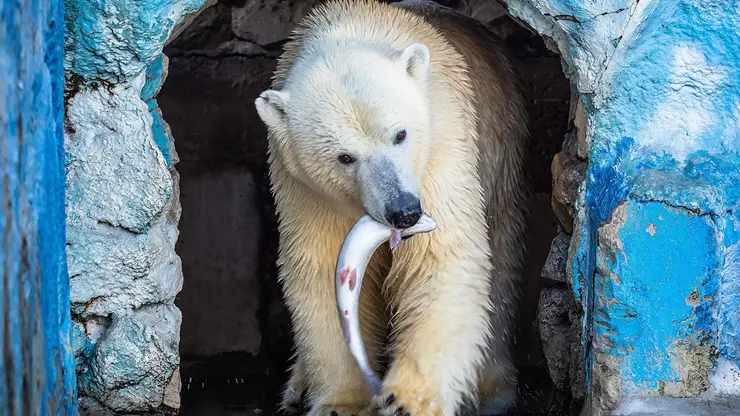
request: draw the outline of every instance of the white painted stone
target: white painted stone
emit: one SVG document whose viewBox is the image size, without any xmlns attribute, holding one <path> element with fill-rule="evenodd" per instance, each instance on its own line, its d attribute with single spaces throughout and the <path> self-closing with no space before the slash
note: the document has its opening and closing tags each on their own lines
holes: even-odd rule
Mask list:
<svg viewBox="0 0 740 416">
<path fill-rule="evenodd" d="M 706 147 L 699 138 L 706 128 L 719 123 L 718 117 L 725 114 L 708 98 L 718 92 L 721 84 L 727 79 L 726 69 L 721 66 L 709 65 L 700 50 L 689 45 L 681 45 L 674 48 L 674 66 L 669 78 L 671 93 L 666 96 L 666 100 L 659 105 L 655 113 L 644 129 L 636 137 L 640 137 L 642 146 L 652 152 L 670 154 L 676 161 L 683 162 L 688 155 Z"/>
<path fill-rule="evenodd" d="M 176 172 L 169 171 L 152 135 L 152 116 L 139 96 L 145 80 L 143 73 L 131 82 L 110 87 L 103 85 L 96 89 L 86 86 L 68 101 L 65 146 L 67 188 L 67 252 L 70 277 L 70 294 L 76 327 L 84 330 L 75 332 L 76 353 L 91 352 L 91 357 L 82 361 L 81 395 L 90 395 L 110 409 L 128 412 L 152 411 L 163 404 L 165 388 L 179 362 L 178 342 L 181 316 L 173 302 L 182 285 L 181 263 L 175 252 L 179 209 Z M 169 405 L 178 404 L 170 398 Z"/>
<path fill-rule="evenodd" d="M 91 360 L 89 393 L 115 411 L 135 412 L 139 413 L 154 410 L 162 404 L 166 387 L 178 365 L 179 359 L 177 347 L 181 318 L 179 310 L 172 305 L 163 305 L 147 306 L 115 318 L 104 339 L 99 343 Z"/>
<path fill-rule="evenodd" d="M 134 233 L 145 233 L 156 215 L 160 213 L 172 192 L 172 181 L 164 159 L 157 147 L 152 136 L 152 120 L 146 105 L 139 96 L 145 78 L 143 73 L 130 83 L 118 85 L 109 90 L 106 86 L 80 92 L 69 101 L 67 111 L 68 117 L 65 147 L 67 190 L 67 209 L 68 223 L 96 222 L 126 229 Z"/>
<path fill-rule="evenodd" d="M 139 97 L 142 80 L 140 76 L 135 82 L 118 86 L 109 93 L 105 88 L 81 92 L 69 102 L 69 125 L 75 132 L 67 135 L 65 146 L 67 161 L 68 264 L 70 273 L 71 301 L 76 305 L 75 312 L 104 316 L 151 303 L 172 302 L 182 283 L 179 259 L 173 250 L 177 235 L 176 224 L 164 217 L 173 191 L 172 177 L 152 137 L 150 113 Z"/>
</svg>

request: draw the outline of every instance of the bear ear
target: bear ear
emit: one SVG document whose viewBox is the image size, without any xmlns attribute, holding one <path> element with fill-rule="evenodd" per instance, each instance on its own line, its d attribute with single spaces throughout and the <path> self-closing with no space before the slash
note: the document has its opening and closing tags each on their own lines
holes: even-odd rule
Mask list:
<svg viewBox="0 0 740 416">
<path fill-rule="evenodd" d="M 283 129 L 286 121 L 285 112 L 285 108 L 291 95 L 285 91 L 267 90 L 260 94 L 258 98 L 254 101 L 258 114 L 264 123 L 271 129 L 279 131 Z"/>
<path fill-rule="evenodd" d="M 414 43 L 404 49 L 398 59 L 398 63 L 406 72 L 411 77 L 418 80 L 424 80 L 427 74 L 430 61 L 430 54 L 427 46 L 422 43 Z"/>
</svg>

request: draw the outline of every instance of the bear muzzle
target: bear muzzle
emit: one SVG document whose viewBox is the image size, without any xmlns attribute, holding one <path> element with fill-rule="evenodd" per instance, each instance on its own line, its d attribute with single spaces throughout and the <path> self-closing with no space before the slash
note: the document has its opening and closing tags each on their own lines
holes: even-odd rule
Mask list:
<svg viewBox="0 0 740 416">
<path fill-rule="evenodd" d="M 404 229 L 412 227 L 417 224 L 423 213 L 420 199 L 408 192 L 402 192 L 399 197 L 392 200 L 385 206 L 386 219 L 395 229 Z"/>
</svg>

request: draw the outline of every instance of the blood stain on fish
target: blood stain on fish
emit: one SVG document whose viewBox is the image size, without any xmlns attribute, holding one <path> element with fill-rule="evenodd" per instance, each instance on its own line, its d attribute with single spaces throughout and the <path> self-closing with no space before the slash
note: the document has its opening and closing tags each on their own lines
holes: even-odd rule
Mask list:
<svg viewBox="0 0 740 416">
<path fill-rule="evenodd" d="M 356 285 L 357 281 L 357 276 L 356 269 L 352 269 L 350 274 L 349 277 L 349 287 L 350 291 L 353 291 Z"/>
<path fill-rule="evenodd" d="M 349 318 L 344 318 L 346 319 L 341 320 L 344 338 L 347 345 L 349 345 L 351 341 L 350 329 L 349 328 L 350 325 Z"/>
<path fill-rule="evenodd" d="M 350 268 L 346 267 L 342 269 L 341 268 L 339 277 L 340 285 L 341 286 L 343 286 L 346 282 L 347 280 L 350 275 Z"/>
</svg>

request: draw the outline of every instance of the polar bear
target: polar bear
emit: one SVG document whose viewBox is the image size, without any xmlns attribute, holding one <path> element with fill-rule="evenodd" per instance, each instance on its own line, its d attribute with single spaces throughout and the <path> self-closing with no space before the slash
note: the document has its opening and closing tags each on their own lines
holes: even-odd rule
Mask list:
<svg viewBox="0 0 740 416">
<path fill-rule="evenodd" d="M 272 88 L 261 93 L 254 103 L 268 131 L 269 173 L 279 219 L 279 276 L 295 334 L 296 361 L 284 395 L 284 406 L 289 408 L 303 392 L 307 393 L 311 415 L 353 415 L 377 412 L 381 415 L 453 415 L 465 405 L 478 403 L 481 413 L 494 413 L 494 405 L 514 400 L 517 378 L 510 353 L 519 274 L 522 265 L 528 192 L 522 166 L 528 136 L 526 108 L 519 82 L 500 42 L 474 20 L 423 0 L 388 5 L 371 0 L 331 0 L 313 10 L 296 28 L 278 63 Z M 384 246 L 375 253 L 367 269 L 360 301 L 361 332 L 374 370 L 385 374 L 381 396 L 371 398 L 363 376 L 343 340 L 334 297 L 334 270 L 340 247 L 351 226 L 364 214 L 398 229 L 412 226 L 424 211 L 437 220 L 437 231 L 408 239 L 393 254 Z M 385 369 L 381 358 L 387 353 L 391 362 Z"/>
</svg>

